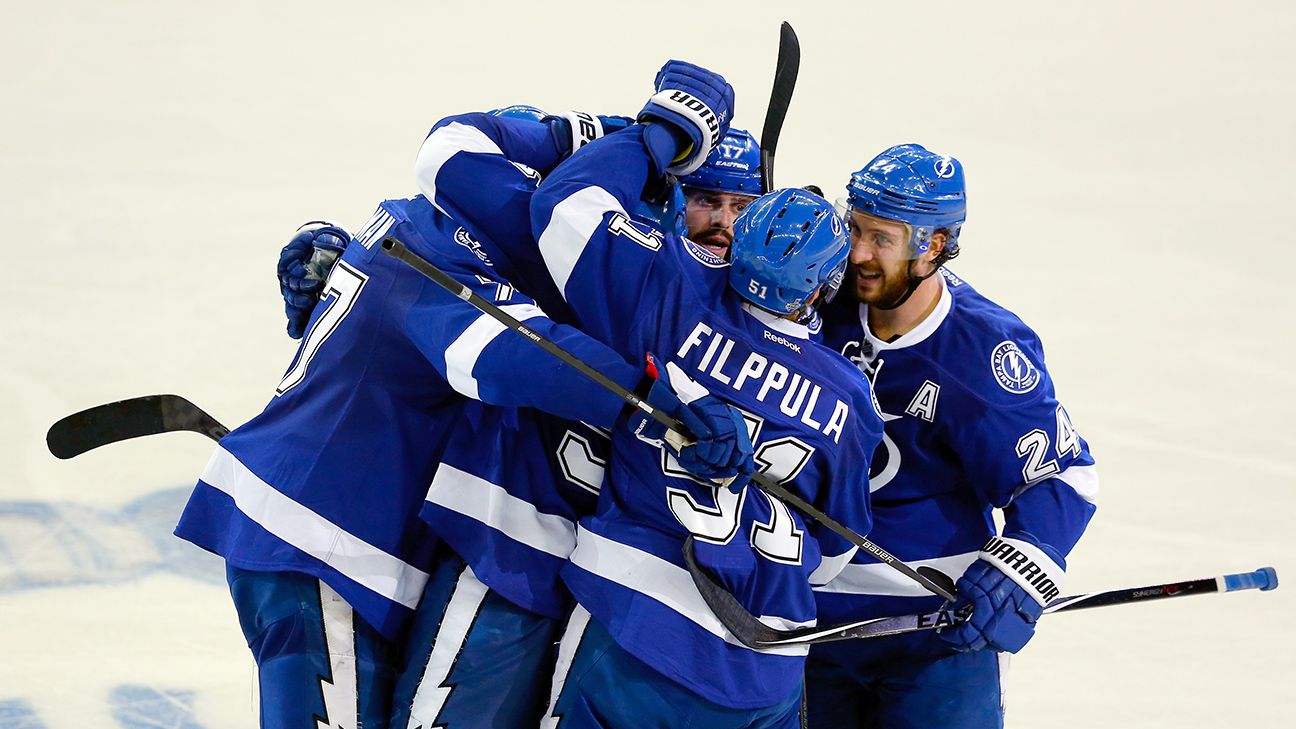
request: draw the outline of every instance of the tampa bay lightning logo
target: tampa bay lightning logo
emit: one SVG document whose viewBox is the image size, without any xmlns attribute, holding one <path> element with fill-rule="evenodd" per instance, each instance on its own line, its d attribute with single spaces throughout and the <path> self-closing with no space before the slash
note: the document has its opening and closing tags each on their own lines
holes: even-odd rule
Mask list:
<svg viewBox="0 0 1296 729">
<path fill-rule="evenodd" d="M 493 264 L 480 243 L 470 236 L 464 228 L 460 227 L 456 231 L 454 235 L 454 240 L 460 245 L 468 249 L 481 261 L 486 265 L 493 267 Z"/>
<path fill-rule="evenodd" d="M 953 176 L 955 172 L 955 166 L 952 158 L 943 157 L 936 161 L 934 166 L 936 175 L 941 178 L 949 178 Z"/>
<path fill-rule="evenodd" d="M 830 219 L 830 224 L 831 232 L 834 237 L 843 235 L 843 227 L 841 218 L 834 214 Z"/>
<path fill-rule="evenodd" d="M 1007 391 L 1016 394 L 1023 394 L 1032 391 L 1041 379 L 1039 371 L 1013 341 L 1005 340 L 995 347 L 991 355 L 991 365 L 998 384 Z"/>
</svg>

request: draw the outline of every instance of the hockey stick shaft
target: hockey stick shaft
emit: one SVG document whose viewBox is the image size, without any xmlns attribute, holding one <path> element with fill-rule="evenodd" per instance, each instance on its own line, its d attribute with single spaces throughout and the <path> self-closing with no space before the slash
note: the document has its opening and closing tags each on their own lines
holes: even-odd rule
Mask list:
<svg viewBox="0 0 1296 729">
<path fill-rule="evenodd" d="M 47 445 L 52 454 L 61 459 L 68 459 L 104 445 L 138 437 L 170 432 L 187 431 L 199 433 L 217 441 L 229 432 L 227 428 L 185 398 L 176 395 L 164 394 L 139 397 L 100 405 L 67 416 L 54 423 L 47 433 Z"/>
<path fill-rule="evenodd" d="M 799 72 L 800 54 L 799 42 L 791 25 L 785 21 L 780 26 L 780 41 L 772 90 L 760 141 L 761 173 L 764 193 L 773 192 L 773 172 L 776 148 L 789 107 Z"/>
<path fill-rule="evenodd" d="M 1275 568 L 1263 567 L 1250 572 L 1139 587 L 1118 589 L 1057 598 L 1049 603 L 1043 610 L 1045 614 L 1220 592 L 1230 592 L 1253 589 L 1268 591 L 1278 588 L 1278 578 Z M 766 640 L 758 640 L 751 647 L 766 647 L 880 637 L 953 626 L 965 621 L 971 611 L 944 609 L 928 613 L 866 620 L 843 625 L 820 628 L 803 628 L 790 631 L 776 631 L 784 634 L 777 639 L 765 633 Z"/>
<path fill-rule="evenodd" d="M 669 429 L 685 435 L 688 431 L 681 423 L 652 407 L 618 383 L 608 378 L 556 344 L 527 327 L 491 302 L 476 294 L 394 238 L 388 237 L 381 242 L 381 251 L 407 264 L 457 297 L 465 301 L 510 329 L 525 336 L 564 363 L 569 365 Z M 750 478 L 763 490 L 795 507 L 808 517 L 820 523 L 883 562 L 905 574 L 935 594 L 950 600 L 955 599 L 952 591 L 919 573 L 881 548 L 822 512 L 802 498 L 761 473 L 751 473 Z"/>
</svg>

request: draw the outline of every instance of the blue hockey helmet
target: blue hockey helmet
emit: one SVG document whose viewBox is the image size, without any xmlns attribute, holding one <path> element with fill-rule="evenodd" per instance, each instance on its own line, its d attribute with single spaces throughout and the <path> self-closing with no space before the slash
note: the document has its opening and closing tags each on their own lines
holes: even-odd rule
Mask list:
<svg viewBox="0 0 1296 729">
<path fill-rule="evenodd" d="M 841 283 L 846 266 L 849 243 L 841 217 L 825 199 L 799 188 L 789 188 L 765 195 L 746 207 L 735 222 L 729 282 L 739 295 L 761 308 L 780 314 L 806 313 L 807 305 L 817 292 L 822 292 L 815 305 L 829 300 Z"/>
<path fill-rule="evenodd" d="M 855 210 L 878 217 L 903 223 L 909 228 L 909 258 L 916 258 L 929 249 L 932 234 L 939 230 L 948 232 L 942 259 L 957 256 L 959 234 L 966 217 L 966 194 L 962 164 L 956 158 L 936 154 L 917 144 L 905 144 L 891 147 L 878 155 L 863 168 L 852 175 L 847 188 L 847 198 L 841 203 L 848 211 Z"/>
<path fill-rule="evenodd" d="M 527 105 L 512 105 L 492 110 L 488 114 L 496 117 L 518 119 L 540 122 L 549 114 L 535 107 Z"/>
<path fill-rule="evenodd" d="M 761 171 L 760 147 L 754 137 L 745 130 L 731 128 L 708 157 L 703 165 L 695 171 L 679 180 L 684 187 L 746 195 L 757 196 L 763 193 Z"/>
<path fill-rule="evenodd" d="M 649 224 L 666 232 L 672 232 L 682 238 L 688 236 L 688 229 L 685 220 L 686 201 L 682 190 L 678 184 L 671 184 L 659 197 L 652 200 L 641 199 L 631 214 L 636 221 Z"/>
</svg>

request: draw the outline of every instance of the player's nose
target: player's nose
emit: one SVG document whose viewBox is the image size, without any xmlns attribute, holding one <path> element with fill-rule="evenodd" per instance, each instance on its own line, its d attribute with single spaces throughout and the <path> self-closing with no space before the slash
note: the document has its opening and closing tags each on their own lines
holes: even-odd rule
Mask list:
<svg viewBox="0 0 1296 729">
<path fill-rule="evenodd" d="M 858 264 L 872 261 L 875 257 L 875 252 L 874 247 L 865 242 L 857 241 L 852 243 L 848 256 L 849 260 L 852 264 Z"/>
</svg>

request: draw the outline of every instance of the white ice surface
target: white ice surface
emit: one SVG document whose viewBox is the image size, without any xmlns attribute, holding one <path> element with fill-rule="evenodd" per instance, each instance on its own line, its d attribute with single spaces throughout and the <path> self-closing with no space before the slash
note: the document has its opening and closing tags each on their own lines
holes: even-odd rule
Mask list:
<svg viewBox="0 0 1296 729">
<path fill-rule="evenodd" d="M 752 3 L 653 2 L 636 11 L 605 3 L 77 2 L 6 2 L 0 40 L 0 214 L 7 236 L 0 286 L 6 304 L 0 331 L 0 727 L 251 726 L 251 664 L 215 563 L 167 536 L 183 492 L 204 463 L 210 444 L 189 433 L 135 441 L 60 463 L 44 450 L 44 430 L 61 415 L 102 402 L 156 392 L 182 393 L 232 425 L 262 407 L 291 355 L 273 275 L 278 249 L 299 222 L 323 215 L 358 226 L 379 199 L 413 193 L 412 158 L 429 125 L 444 114 L 516 103 L 634 114 L 663 59 L 685 58 L 723 71 L 738 90 L 737 125 L 760 130 L 781 18 L 793 21 L 803 44 L 801 79 L 779 150 L 778 180 L 840 189 L 849 173 L 886 145 L 915 140 L 957 156 L 967 165 L 972 209 L 955 270 L 1040 331 L 1061 396 L 1101 465 L 1102 492 L 1099 515 L 1070 562 L 1069 590 L 1085 591 L 1273 566 L 1296 581 L 1293 319 L 1289 280 L 1296 266 L 1291 215 L 1296 208 L 1296 5 L 1280 2 Z M 1290 727 L 1296 671 L 1296 585 L 1278 589 L 1049 617 L 1012 669 L 1008 727 Z M 146 721 L 170 701 L 177 719 Z"/>
</svg>

